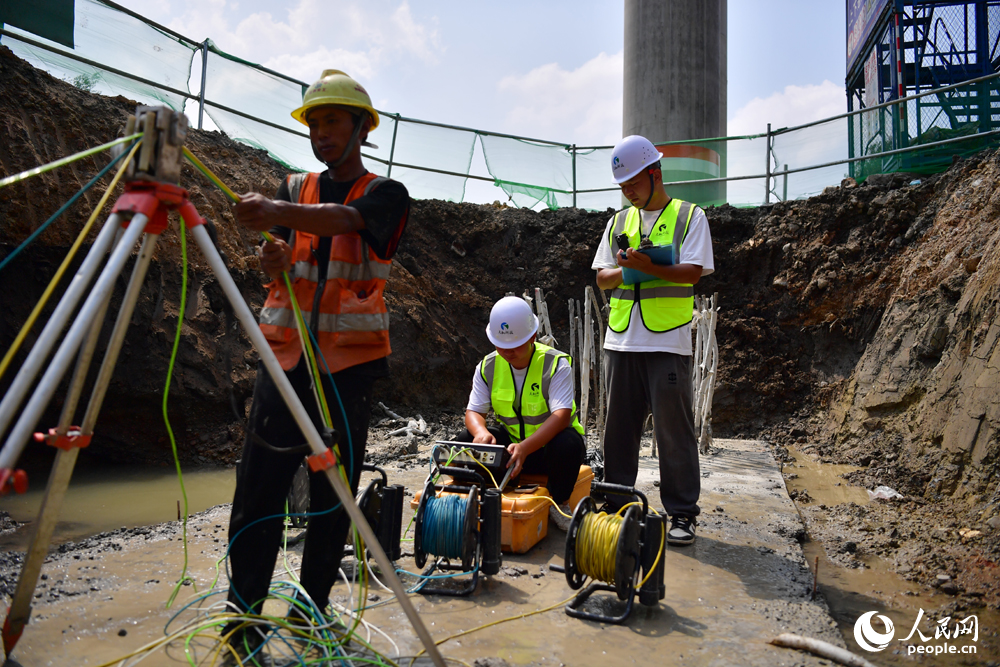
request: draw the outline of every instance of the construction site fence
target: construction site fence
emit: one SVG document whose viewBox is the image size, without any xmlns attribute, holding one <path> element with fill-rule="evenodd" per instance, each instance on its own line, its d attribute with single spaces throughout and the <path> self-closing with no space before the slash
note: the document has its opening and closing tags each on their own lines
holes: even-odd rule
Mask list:
<svg viewBox="0 0 1000 667">
<path fill-rule="evenodd" d="M 664 179 L 673 195 L 705 205 L 754 206 L 815 195 L 851 176 L 860 181 L 875 173 L 944 171 L 956 155 L 967 155 L 998 144 L 1000 117 L 993 109 L 999 96 L 996 74 L 795 127 L 766 130 L 754 135 L 656 142 L 665 152 Z M 197 42 L 107 0 L 76 0 L 73 49 L 9 25 L 0 27 L 0 42 L 29 63 L 81 88 L 107 96 L 123 95 L 144 104 L 165 105 L 187 114 L 198 128 L 218 129 L 235 140 L 261 149 L 291 170 L 314 171 L 323 168 L 312 152 L 306 127 L 291 118 L 290 111 L 300 105 L 307 83 L 223 52 L 208 39 Z M 381 125 L 371 139 L 380 146 L 363 150 L 370 171 L 402 181 L 414 198 L 485 202 L 496 200 L 527 208 L 579 207 L 594 210 L 622 207 L 622 195 L 609 176 L 613 146 L 583 146 L 442 124 L 381 111 Z M 709 160 L 691 158 L 692 153 L 669 148 L 692 148 L 714 156 Z"/>
</svg>

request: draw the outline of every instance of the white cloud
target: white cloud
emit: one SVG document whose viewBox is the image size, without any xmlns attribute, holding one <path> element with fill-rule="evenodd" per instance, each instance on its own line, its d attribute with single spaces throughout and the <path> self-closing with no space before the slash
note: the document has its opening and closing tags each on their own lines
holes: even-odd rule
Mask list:
<svg viewBox="0 0 1000 667">
<path fill-rule="evenodd" d="M 620 138 L 622 122 L 623 88 L 623 53 L 609 55 L 601 53 L 575 70 L 566 70 L 554 63 L 539 66 L 523 75 L 509 75 L 499 81 L 497 88 L 511 110 L 506 115 L 505 129 L 511 133 L 542 139 L 571 142 L 581 145 L 600 145 L 613 144 Z"/>
<path fill-rule="evenodd" d="M 408 0 L 297 0 L 285 11 L 265 11 L 261 2 L 235 2 L 224 0 L 175 0 L 174 13 L 167 26 L 198 41 L 207 36 L 224 52 L 271 68 L 306 81 L 313 81 L 323 69 L 334 67 L 345 70 L 354 77 L 369 78 L 398 64 L 414 60 L 435 65 L 443 51 L 435 18 L 422 22 L 414 17 Z"/>
<path fill-rule="evenodd" d="M 318 78 L 323 70 L 334 68 L 344 71 L 356 79 L 366 81 L 372 77 L 376 68 L 375 62 L 379 59 L 377 53 L 352 52 L 341 49 L 330 50 L 324 46 L 307 53 L 287 53 L 269 59 L 264 65 L 274 70 L 308 83 Z"/>
<path fill-rule="evenodd" d="M 731 136 L 764 134 L 770 122 L 772 131 L 797 126 L 840 115 L 846 112 L 846 95 L 842 87 L 826 80 L 819 85 L 790 86 L 765 98 L 755 98 L 734 113 L 729 120 L 727 134 Z M 847 120 L 842 119 L 778 135 L 773 138 L 772 169 L 778 171 L 788 164 L 789 170 L 844 160 L 848 154 Z M 730 176 L 764 173 L 766 142 L 760 139 L 729 142 L 727 154 L 727 171 Z M 820 191 L 826 185 L 838 182 L 848 168 L 841 165 L 818 170 L 805 171 L 790 175 L 787 182 L 788 194 L 792 198 Z M 757 201 L 763 190 L 757 181 L 730 182 L 729 189 L 731 201 Z M 785 180 L 780 177 L 771 184 L 775 192 L 782 192 Z M 733 197 L 736 192 L 749 188 L 751 192 L 748 198 Z"/>
<path fill-rule="evenodd" d="M 807 123 L 841 114 L 846 112 L 846 96 L 844 88 L 825 79 L 821 84 L 801 86 L 789 85 L 781 92 L 776 92 L 765 98 L 755 98 L 732 114 L 728 122 L 728 135 L 763 134 L 769 122 L 773 130 Z"/>
</svg>

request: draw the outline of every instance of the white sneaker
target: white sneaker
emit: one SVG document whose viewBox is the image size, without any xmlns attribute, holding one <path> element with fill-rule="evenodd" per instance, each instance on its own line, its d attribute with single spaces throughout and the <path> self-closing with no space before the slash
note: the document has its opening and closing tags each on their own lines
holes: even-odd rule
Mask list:
<svg viewBox="0 0 1000 667">
<path fill-rule="evenodd" d="M 567 532 L 572 519 L 572 510 L 566 505 L 560 505 L 558 509 L 553 505 L 549 505 L 549 521 L 563 532 Z M 570 516 L 565 516 L 560 513 L 560 509 L 564 513 Z"/>
</svg>

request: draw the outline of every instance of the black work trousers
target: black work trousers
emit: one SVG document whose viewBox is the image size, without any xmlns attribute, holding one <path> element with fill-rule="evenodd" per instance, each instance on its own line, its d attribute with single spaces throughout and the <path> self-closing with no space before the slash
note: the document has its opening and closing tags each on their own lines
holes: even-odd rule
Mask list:
<svg viewBox="0 0 1000 667">
<path fill-rule="evenodd" d="M 548 482 L 546 486 L 553 500 L 561 505 L 567 502 L 572 493 L 586 454 L 586 446 L 583 438 L 573 427 L 568 427 L 559 433 L 543 447 L 527 456 L 522 467 L 522 473 L 548 475 Z M 497 426 L 488 426 L 488 430 L 497 440 L 496 444 L 506 447 L 512 443 L 507 429 Z M 472 443 L 473 435 L 466 429 L 457 436 L 454 441 Z"/>
<path fill-rule="evenodd" d="M 259 614 L 271 582 L 282 534 L 286 498 L 294 475 L 307 452 L 296 451 L 306 441 L 263 364 L 259 361 L 248 428 L 268 444 L 270 448 L 248 435 L 237 471 L 237 480 L 229 529 L 231 572 L 228 600 L 239 609 Z M 323 471 L 316 473 L 310 472 L 310 510 L 300 575 L 301 584 L 320 609 L 326 608 L 330 590 L 337 578 L 351 520 L 342 507 L 328 511 L 340 502 Z M 349 422 L 352 447 L 348 446 L 347 429 L 329 376 L 323 375 L 324 390 L 338 437 L 342 461 L 351 481 L 352 494 L 356 494 L 367 441 L 373 377 L 348 369 L 332 375 Z M 285 373 L 313 421 L 322 432 L 319 409 L 310 386 L 309 370 L 303 358 L 296 367 Z"/>
<path fill-rule="evenodd" d="M 658 451 L 660 475 L 660 498 L 668 515 L 698 516 L 700 510 L 698 504 L 700 493 L 700 464 L 693 419 L 691 377 L 691 357 L 667 352 L 628 352 L 605 350 L 605 377 L 608 383 L 607 416 L 603 442 L 605 461 L 605 482 L 634 486 L 637 477 L 641 436 L 647 416 L 652 413 Z M 626 501 L 622 496 L 608 495 L 608 505 L 616 510 Z"/>
</svg>

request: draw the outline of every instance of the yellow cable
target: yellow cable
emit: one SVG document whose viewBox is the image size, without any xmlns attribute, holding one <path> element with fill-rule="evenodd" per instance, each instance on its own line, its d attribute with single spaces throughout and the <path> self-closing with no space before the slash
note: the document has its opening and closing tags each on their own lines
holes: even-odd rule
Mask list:
<svg viewBox="0 0 1000 667">
<path fill-rule="evenodd" d="M 77 153 L 44 165 L 1 179 L 0 180 L 0 188 L 29 178 L 46 172 L 108 149 L 116 145 L 127 142 L 142 136 L 142 133 L 137 133 L 129 136 L 122 137 L 107 143 Z"/>
<path fill-rule="evenodd" d="M 614 515 L 608 515 L 603 512 L 597 514 L 589 513 L 584 515 L 577 537 L 577 561 L 580 572 L 610 584 L 614 584 L 615 558 L 624 510 L 633 505 L 640 505 L 640 502 L 630 502 L 621 507 Z M 664 552 L 666 527 L 662 528 L 659 549 L 652 565 L 636 587 L 641 588 L 656 569 Z M 658 516 L 656 510 L 649 506 L 648 511 Z"/>
<path fill-rule="evenodd" d="M 16 353 L 34 324 L 53 292 L 65 273 L 105 204 L 142 142 L 137 142 L 119 168 L 117 172 L 60 266 L 33 310 L 19 332 L 13 343 L 0 362 L 0 378 L 4 375 Z"/>
<path fill-rule="evenodd" d="M 305 325 L 301 310 L 294 295 L 290 278 L 286 271 L 282 275 L 292 303 L 302 348 L 312 373 L 314 384 L 314 393 L 322 416 L 328 428 L 332 428 L 332 420 L 326 398 L 322 388 L 321 375 Z M 207 178 L 221 190 L 234 202 L 241 201 L 240 197 L 204 164 L 185 146 L 182 150 L 185 157 L 190 162 Z M 262 236 L 269 242 L 274 242 L 274 237 L 266 231 L 261 231 Z"/>
<path fill-rule="evenodd" d="M 581 573 L 609 584 L 615 584 L 615 576 L 616 548 L 620 533 L 623 517 L 618 514 L 609 515 L 602 512 L 597 514 L 589 513 L 584 515 L 577 535 L 576 550 L 577 567 Z"/>
<path fill-rule="evenodd" d="M 230 198 L 233 202 L 239 202 L 240 198 L 213 173 L 185 146 L 182 150 L 185 157 L 201 172 Z"/>
<path fill-rule="evenodd" d="M 510 621 L 525 618 L 552 610 L 568 603 L 575 598 L 575 594 L 568 598 L 551 606 L 487 623 L 472 629 L 453 634 L 440 640 L 435 641 L 435 645 L 440 645 L 448 641 L 494 626 Z M 427 649 L 421 649 L 410 663 L 412 665 L 416 658 L 424 653 Z"/>
</svg>

